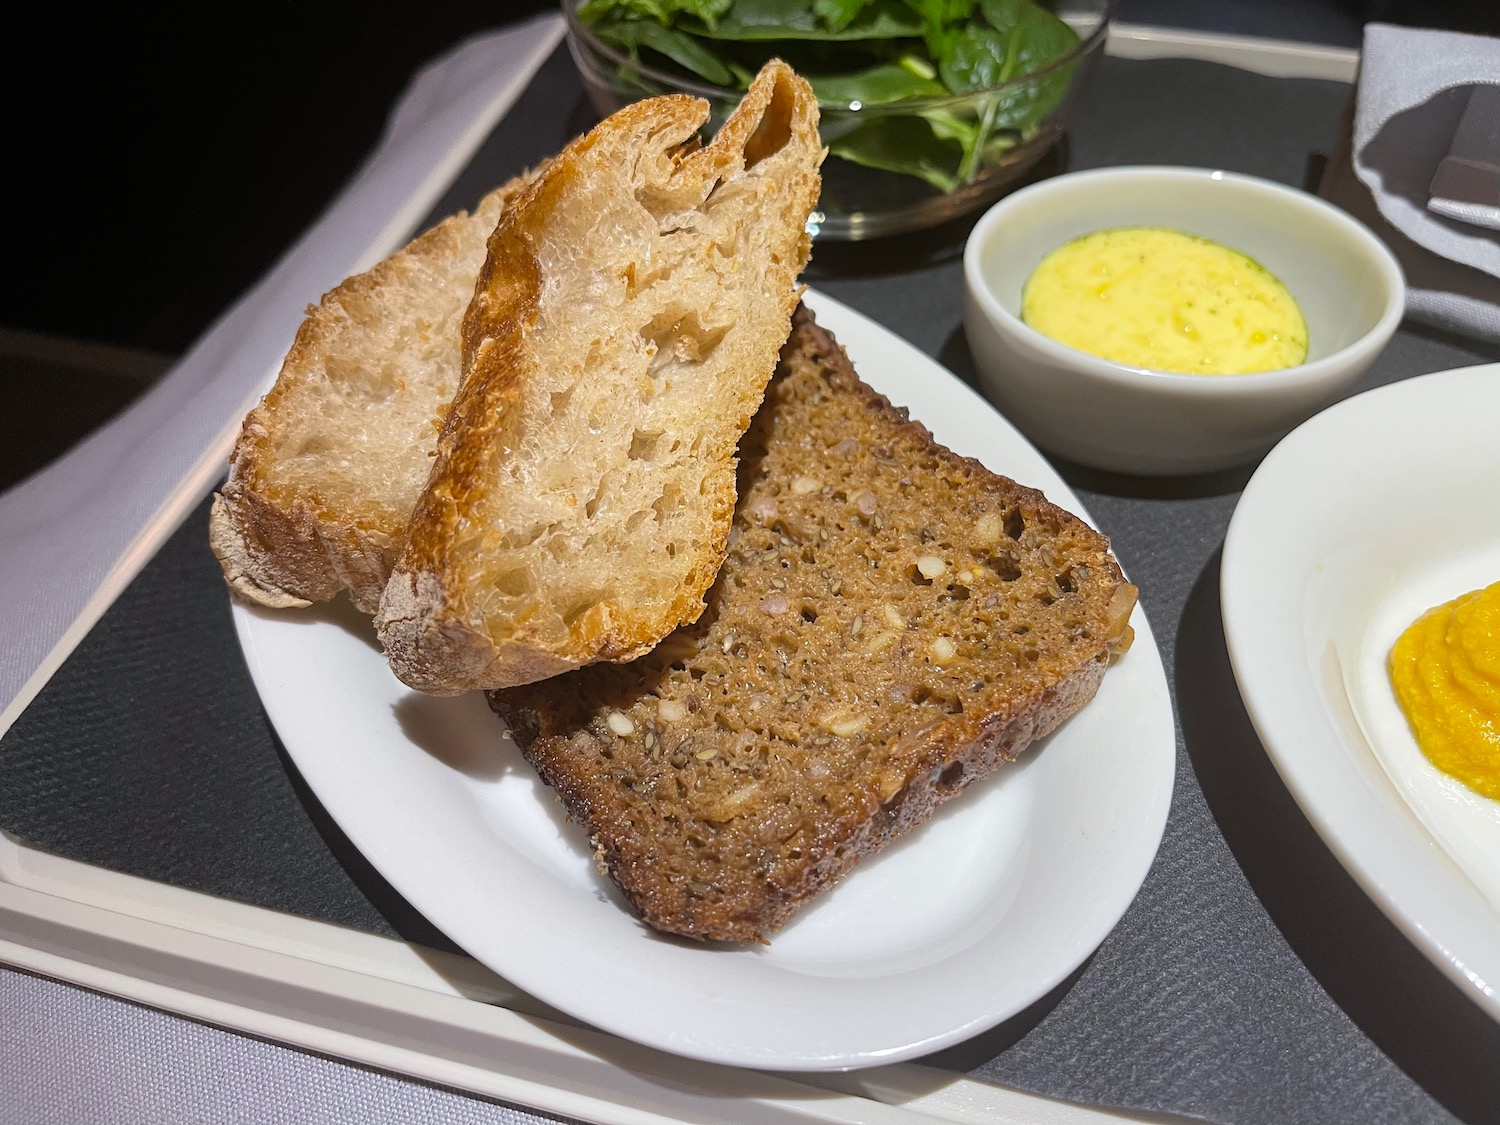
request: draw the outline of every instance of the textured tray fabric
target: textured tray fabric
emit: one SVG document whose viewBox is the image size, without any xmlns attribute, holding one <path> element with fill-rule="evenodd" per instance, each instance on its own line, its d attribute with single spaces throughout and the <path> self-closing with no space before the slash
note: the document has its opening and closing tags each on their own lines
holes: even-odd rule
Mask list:
<svg viewBox="0 0 1500 1125">
<path fill-rule="evenodd" d="M 0 969 L 0 1120 L 36 1125 L 78 1125 L 89 1121 L 117 1125 L 241 1125 L 544 1125 L 568 1120 L 534 1113 L 220 1030 L 86 990 L 54 984 L 23 973 Z M 162 1081 L 160 1063 L 171 1058 L 175 1081 Z"/>
<path fill-rule="evenodd" d="M 1051 996 L 1004 1026 L 928 1061 L 1067 1099 L 1231 1122 L 1428 1122 L 1496 1119 L 1500 1108 L 1500 1031 L 1409 946 L 1345 875 L 1279 784 L 1244 716 L 1228 665 L 1218 614 L 1218 549 L 1247 470 L 1165 482 L 1119 477 L 1061 464 L 1138 584 L 1172 678 L 1180 721 L 1177 787 L 1162 852 L 1133 907 L 1090 962 Z M 324 815 L 281 754 L 248 681 L 199 510 L 113 608 L 0 745 L 0 827 L 63 854 L 243 900 L 427 942 L 443 940 L 377 879 Z M 1047 170 L 1129 163 L 1176 163 L 1227 168 L 1304 186 L 1334 142 L 1349 88 L 1335 83 L 1267 79 L 1209 63 L 1104 60 L 1066 150 Z M 862 246 L 819 245 L 809 281 L 914 341 L 964 378 L 973 376 L 961 326 L 961 227 Z M 575 75 L 560 54 L 435 210 L 445 214 L 555 148 L 590 120 Z M 1403 331 L 1367 378 L 1365 386 L 1500 357 L 1462 343 Z"/>
</svg>

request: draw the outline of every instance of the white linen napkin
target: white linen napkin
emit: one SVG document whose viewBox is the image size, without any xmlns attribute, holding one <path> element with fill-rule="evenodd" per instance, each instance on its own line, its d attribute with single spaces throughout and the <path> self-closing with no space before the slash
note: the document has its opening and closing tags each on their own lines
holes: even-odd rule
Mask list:
<svg viewBox="0 0 1500 1125">
<path fill-rule="evenodd" d="M 123 413 L 53 465 L 0 496 L 0 734 L 4 733 L 82 637 L 222 474 L 239 423 L 275 374 L 308 304 L 350 274 L 368 267 L 400 245 L 519 95 L 563 36 L 562 18 L 553 13 L 467 42 L 421 70 L 397 104 L 379 146 L 326 213 L 252 290 L 228 311 L 164 378 Z"/>
<path fill-rule="evenodd" d="M 1409 288 L 1407 310 L 1414 319 L 1489 342 L 1500 342 L 1500 232 L 1453 217 L 1431 207 L 1433 182 L 1454 147 L 1468 137 L 1500 134 L 1500 123 L 1477 119 L 1487 106 L 1500 104 L 1488 96 L 1500 83 L 1500 39 L 1374 23 L 1366 26 L 1352 134 L 1352 168 L 1384 223 L 1377 226 L 1407 270 Z M 1464 119 L 1477 88 L 1486 94 L 1476 102 L 1473 122 Z"/>
</svg>

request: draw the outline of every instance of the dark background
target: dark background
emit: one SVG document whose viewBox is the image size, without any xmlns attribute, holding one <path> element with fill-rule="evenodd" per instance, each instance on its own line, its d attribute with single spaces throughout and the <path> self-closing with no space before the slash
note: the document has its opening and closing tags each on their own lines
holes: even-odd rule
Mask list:
<svg viewBox="0 0 1500 1125">
<path fill-rule="evenodd" d="M 25 32 L 12 24 L 4 82 L 9 86 L 7 268 L 0 271 L 0 374 L 19 406 L 0 412 L 0 490 L 39 467 L 131 399 L 265 271 L 329 203 L 378 139 L 386 112 L 419 66 L 466 37 L 550 8 L 548 0 L 449 0 L 444 4 L 363 6 L 274 3 L 166 11 L 131 5 L 79 20 L 72 6 L 32 7 Z M 1119 0 L 1119 19 L 1357 47 L 1363 22 L 1370 19 L 1500 33 L 1500 8 L 1489 0 Z M 108 345 L 108 350 L 77 348 L 79 342 Z"/>
<path fill-rule="evenodd" d="M 178 355 L 315 219 L 378 139 L 385 113 L 419 65 L 464 38 L 552 6 L 544 0 L 448 0 L 443 4 L 360 6 L 274 3 L 199 10 L 190 17 L 130 5 L 70 26 L 44 14 L 38 34 L 11 39 L 12 54 L 37 46 L 36 65 L 12 59 L 11 120 L 19 126 L 19 159 L 12 165 L 11 268 L 1 271 L 0 325 Z M 1120 0 L 1119 19 L 1356 45 L 1365 19 L 1389 19 L 1423 25 L 1500 30 L 1494 0 L 1401 3 L 1390 0 Z"/>
</svg>

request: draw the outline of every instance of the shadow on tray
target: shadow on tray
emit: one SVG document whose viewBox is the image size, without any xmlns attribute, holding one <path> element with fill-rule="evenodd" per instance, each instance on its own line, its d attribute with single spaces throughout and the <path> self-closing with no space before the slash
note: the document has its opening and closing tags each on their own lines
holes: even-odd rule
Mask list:
<svg viewBox="0 0 1500 1125">
<path fill-rule="evenodd" d="M 331 852 L 369 902 L 402 940 L 449 953 L 460 954 L 464 953 L 402 897 L 376 870 L 346 836 L 318 800 L 288 755 L 280 740 L 272 729 L 271 734 L 279 760 L 298 799 L 312 824 Z"/>
<path fill-rule="evenodd" d="M 1206 799 L 1239 865 L 1286 940 L 1329 995 L 1375 1044 L 1449 1110 L 1466 1122 L 1500 1122 L 1500 1029 L 1407 940 L 1353 881 L 1305 818 L 1268 758 L 1244 709 L 1229 662 L 1220 616 L 1219 585 L 1220 554 L 1216 552 L 1200 575 L 1186 603 L 1176 643 L 1176 693 L 1187 750 Z"/>
</svg>

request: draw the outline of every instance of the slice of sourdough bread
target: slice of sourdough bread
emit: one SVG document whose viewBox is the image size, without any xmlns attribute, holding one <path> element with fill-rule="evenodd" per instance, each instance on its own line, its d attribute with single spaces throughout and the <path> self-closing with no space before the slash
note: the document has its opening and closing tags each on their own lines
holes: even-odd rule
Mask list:
<svg viewBox="0 0 1500 1125">
<path fill-rule="evenodd" d="M 768 63 L 710 144 L 695 142 L 710 110 L 706 101 L 676 94 L 627 106 L 565 149 L 505 215 L 490 240 L 489 253 L 464 328 L 465 377 L 438 444 L 437 464 L 413 516 L 407 540 L 375 622 L 394 672 L 413 688 L 443 694 L 526 683 L 598 660 L 621 661 L 642 654 L 678 625 L 696 618 L 721 563 L 735 500 L 735 448 L 763 396 L 797 300 L 796 279 L 810 252 L 805 226 L 820 186 L 816 100 L 809 86 L 782 62 Z"/>
<path fill-rule="evenodd" d="M 460 326 L 486 255 L 486 241 L 507 205 L 531 179 L 519 177 L 486 196 L 473 213 L 453 215 L 365 273 L 347 279 L 310 308 L 270 392 L 247 417 L 231 457 L 230 474 L 211 511 L 210 542 L 231 587 L 248 600 L 274 607 L 293 607 L 331 598 L 347 587 L 357 607 L 373 614 L 403 540 L 409 517 L 429 473 L 442 417 L 461 380 Z"/>
<path fill-rule="evenodd" d="M 631 664 L 594 666 L 554 679 L 489 695 L 519 746 L 589 837 L 601 864 L 651 927 L 699 939 L 760 941 L 862 858 L 929 818 L 938 805 L 1015 756 L 1093 698 L 1111 657 L 1129 646 L 1136 588 L 1125 582 L 1104 537 L 1036 492 L 953 454 L 859 380 L 834 340 L 804 312 L 798 318 L 763 408 L 741 444 L 740 492 L 730 549 L 704 615 Z"/>
</svg>

